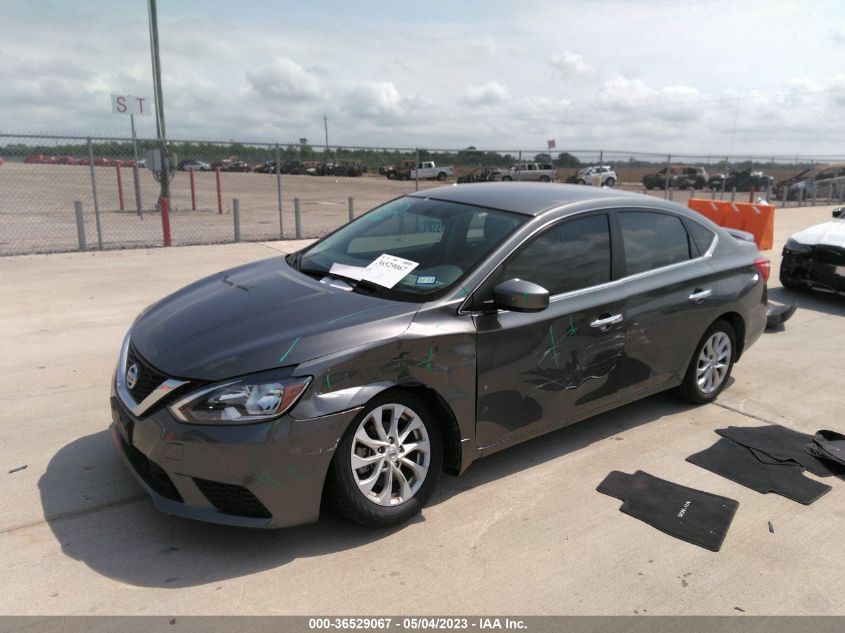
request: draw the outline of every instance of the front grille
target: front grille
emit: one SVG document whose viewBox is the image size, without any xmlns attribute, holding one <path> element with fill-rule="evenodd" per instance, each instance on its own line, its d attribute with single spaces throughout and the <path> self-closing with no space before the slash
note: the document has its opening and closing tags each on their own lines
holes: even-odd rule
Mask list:
<svg viewBox="0 0 845 633">
<path fill-rule="evenodd" d="M 263 504 L 247 489 L 240 486 L 196 478 L 193 479 L 200 490 L 217 510 L 225 514 L 255 518 L 271 518 L 271 514 Z"/>
<path fill-rule="evenodd" d="M 142 453 L 133 446 L 129 445 L 122 437 L 119 438 L 125 453 L 134 469 L 141 477 L 147 485 L 160 495 L 173 501 L 183 502 L 183 499 L 170 478 L 162 468 L 150 460 Z"/>
<path fill-rule="evenodd" d="M 157 370 L 150 365 L 140 357 L 132 346 L 130 346 L 127 353 L 126 369 L 136 364 L 138 368 L 138 377 L 137 382 L 133 388 L 128 390 L 137 404 L 140 403 L 156 389 L 160 385 L 169 378 Z"/>
<path fill-rule="evenodd" d="M 845 265 L 845 249 L 834 247 L 836 246 L 823 245 L 825 246 L 815 246 L 813 250 L 813 259 L 819 263 L 831 265 Z"/>
</svg>

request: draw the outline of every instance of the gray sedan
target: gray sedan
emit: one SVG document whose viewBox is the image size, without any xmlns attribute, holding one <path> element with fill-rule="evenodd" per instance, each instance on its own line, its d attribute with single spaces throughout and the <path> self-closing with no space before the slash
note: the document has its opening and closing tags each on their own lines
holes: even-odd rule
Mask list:
<svg viewBox="0 0 845 633">
<path fill-rule="evenodd" d="M 197 282 L 143 310 L 126 335 L 112 385 L 113 437 L 118 450 L 160 510 L 190 518 L 252 527 L 280 527 L 316 521 L 324 502 L 358 523 L 380 527 L 405 521 L 423 508 L 443 471 L 457 476 L 480 457 L 669 388 L 693 404 L 712 401 L 727 385 L 732 366 L 765 329 L 768 262 L 750 242 L 671 202 L 623 192 L 566 185 L 523 183 L 482 183 L 425 190 L 387 202 L 300 252 L 227 270 Z"/>
</svg>

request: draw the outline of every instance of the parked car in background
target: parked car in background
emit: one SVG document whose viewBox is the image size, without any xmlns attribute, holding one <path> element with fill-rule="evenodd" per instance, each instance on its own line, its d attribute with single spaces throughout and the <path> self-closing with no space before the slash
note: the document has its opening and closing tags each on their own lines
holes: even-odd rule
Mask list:
<svg viewBox="0 0 845 633">
<path fill-rule="evenodd" d="M 810 288 L 833 292 L 845 295 L 845 207 L 840 207 L 832 211 L 833 219 L 828 222 L 812 226 L 792 235 L 787 241 L 782 252 L 780 275 L 781 284 L 786 288 L 793 289 Z"/>
<path fill-rule="evenodd" d="M 774 182 L 774 178 L 761 171 L 754 171 L 750 169 L 730 171 L 726 179 L 726 188 L 733 189 L 735 186 L 738 191 L 750 191 L 753 187 L 755 191 L 766 191 Z"/>
<path fill-rule="evenodd" d="M 786 195 L 788 200 L 804 199 L 816 197 L 839 199 L 845 189 L 845 164 L 841 163 L 814 167 L 803 171 L 796 175 L 777 183 L 774 188 L 774 194 L 776 198 L 781 199 L 786 189 Z"/>
<path fill-rule="evenodd" d="M 521 163 L 511 165 L 506 171 L 502 171 L 497 178 L 502 181 L 527 181 L 550 182 L 556 180 L 556 170 L 552 164 L 548 163 Z"/>
<path fill-rule="evenodd" d="M 194 159 L 186 159 L 178 162 L 177 169 L 180 171 L 211 171 L 211 167 L 209 163 Z"/>
<path fill-rule="evenodd" d="M 479 166 L 468 173 L 458 177 L 456 182 L 460 183 L 483 182 L 497 180 L 497 177 L 501 175 L 501 169 L 494 166 Z"/>
<path fill-rule="evenodd" d="M 33 164 L 57 164 L 58 160 L 56 157 L 39 154 L 33 154 L 26 157 L 23 162 Z"/>
<path fill-rule="evenodd" d="M 162 511 L 194 519 L 251 527 L 279 527 L 317 521 L 323 500 L 349 519 L 370 526 L 395 525 L 417 514 L 433 494 L 442 470 L 459 475 L 477 458 L 670 388 L 692 403 L 712 402 L 729 383 L 732 367 L 761 335 L 766 323 L 766 282 L 770 265 L 752 242 L 740 240 L 695 212 L 665 200 L 610 189 L 530 183 L 479 183 L 429 189 L 388 201 L 297 253 L 252 263 L 209 276 L 149 306 L 136 318 L 123 341 L 111 386 L 112 436 L 118 453 Z"/>
<path fill-rule="evenodd" d="M 406 160 L 391 166 L 386 166 L 380 169 L 380 173 L 383 169 L 384 174 L 388 179 L 401 180 L 409 180 L 411 171 L 415 164 L 415 160 Z"/>
<path fill-rule="evenodd" d="M 678 175 L 675 182 L 675 186 L 680 189 L 686 189 L 693 188 L 697 190 L 703 189 L 708 185 L 709 179 L 709 175 L 704 167 L 684 167 Z"/>
<path fill-rule="evenodd" d="M 680 164 L 675 164 L 669 168 L 665 167 L 653 173 L 645 175 L 642 181 L 644 186 L 648 189 L 664 189 L 667 184 L 668 177 L 668 187 L 686 189 L 692 187 L 696 189 L 702 189 L 707 186 L 710 178 L 705 168 L 703 167 Z"/>
<path fill-rule="evenodd" d="M 219 168 L 221 171 L 228 172 L 247 172 L 252 170 L 251 166 L 246 162 L 235 159 L 225 159 L 217 161 L 210 166 L 212 170 Z"/>
<path fill-rule="evenodd" d="M 593 175 L 600 176 L 600 186 L 614 187 L 618 179 L 615 171 L 608 165 L 602 166 L 591 166 L 580 170 L 577 175 L 576 183 L 584 185 L 593 185 Z"/>
<path fill-rule="evenodd" d="M 443 181 L 455 174 L 452 166 L 438 166 L 432 161 L 421 161 L 419 164 L 411 168 L 409 176 L 410 179 L 425 179 Z"/>
</svg>

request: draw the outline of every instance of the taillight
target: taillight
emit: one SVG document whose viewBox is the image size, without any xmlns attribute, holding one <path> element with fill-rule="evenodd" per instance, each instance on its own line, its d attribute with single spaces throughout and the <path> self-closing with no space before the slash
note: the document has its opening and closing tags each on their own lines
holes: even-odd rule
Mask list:
<svg viewBox="0 0 845 633">
<path fill-rule="evenodd" d="M 767 283 L 770 275 L 771 269 L 771 263 L 770 259 L 764 256 L 760 256 L 754 261 L 754 265 L 762 277 L 764 283 Z"/>
</svg>

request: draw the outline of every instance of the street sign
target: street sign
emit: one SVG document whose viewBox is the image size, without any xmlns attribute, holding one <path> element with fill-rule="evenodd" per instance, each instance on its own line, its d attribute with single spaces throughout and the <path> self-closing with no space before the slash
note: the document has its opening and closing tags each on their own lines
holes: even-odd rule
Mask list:
<svg viewBox="0 0 845 633">
<path fill-rule="evenodd" d="M 116 114 L 139 115 L 146 115 L 148 116 L 152 114 L 152 109 L 150 100 L 146 97 L 141 97 L 130 95 L 121 95 L 111 94 L 112 113 Z"/>
</svg>

